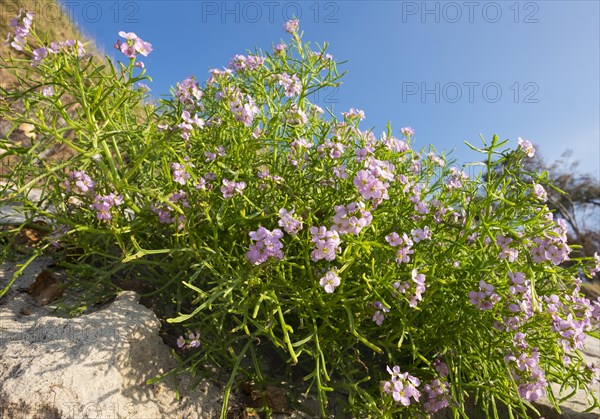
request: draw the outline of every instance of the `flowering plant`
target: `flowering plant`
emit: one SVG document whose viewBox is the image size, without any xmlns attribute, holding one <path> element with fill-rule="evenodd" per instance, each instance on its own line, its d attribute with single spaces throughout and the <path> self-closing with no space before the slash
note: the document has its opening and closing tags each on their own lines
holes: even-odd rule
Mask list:
<svg viewBox="0 0 600 419">
<path fill-rule="evenodd" d="M 229 394 L 240 375 L 265 382 L 264 359 L 274 353 L 286 360 L 289 375 L 301 374 L 306 391 L 317 395 L 322 416 L 327 414 L 329 393 L 344 394 L 348 409 L 356 415 L 401 415 L 413 417 L 449 408 L 464 416 L 465 399 L 477 396 L 484 414 L 498 417 L 497 405 L 505 405 L 512 414 L 525 414 L 544 395 L 558 408 L 550 381 L 587 389 L 591 408 L 600 406 L 593 389 L 598 371 L 585 363 L 580 352 L 587 334 L 598 336 L 600 301 L 591 302 L 580 294 L 581 277 L 599 268 L 599 261 L 573 260 L 569 268 L 561 265 L 570 258 L 565 226 L 544 205 L 544 175 L 535 175 L 536 184 L 527 183 L 520 163 L 535 151 L 525 139 L 513 151 L 496 137 L 476 150 L 482 153 L 481 173 L 469 175 L 432 149 L 419 151 L 412 148 L 413 128 L 404 127 L 396 138 L 390 125 L 380 136 L 359 127 L 365 112 L 352 108 L 339 119 L 308 100 L 315 91 L 339 84 L 340 76 L 326 45 L 316 50 L 302 41 L 297 19 L 283 26 L 291 35 L 290 44 L 278 43 L 271 52 L 236 55 L 226 69 L 213 69 L 203 86 L 193 76 L 177 84 L 172 99 L 153 103 L 139 84 L 150 80 L 136 58 L 150 54 L 153 46 L 132 33 L 121 32 L 115 47 L 129 59 L 128 64 L 100 66 L 74 41 L 31 51 L 25 40 L 33 18 L 25 13 L 21 29 L 9 37 L 14 47 L 31 55 L 33 78 L 21 78 L 17 87 L 3 90 L 3 112 L 16 123 L 33 123 L 37 137 L 32 146 L 10 151 L 20 156 L 4 186 L 5 201 L 28 212 L 27 222 L 44 219 L 52 230 L 32 258 L 49 251 L 71 273 L 69 286 L 83 288 L 81 307 L 119 292 L 126 278 L 142 282 L 145 295 L 179 338 L 172 344 L 184 370 L 200 371 L 203 364 L 230 365 L 231 377 L 225 389 L 224 418 Z M 39 160 L 39 154 L 59 144 L 77 152 L 68 160 Z M 39 202 L 26 197 L 33 186 L 43 191 Z"/>
</svg>

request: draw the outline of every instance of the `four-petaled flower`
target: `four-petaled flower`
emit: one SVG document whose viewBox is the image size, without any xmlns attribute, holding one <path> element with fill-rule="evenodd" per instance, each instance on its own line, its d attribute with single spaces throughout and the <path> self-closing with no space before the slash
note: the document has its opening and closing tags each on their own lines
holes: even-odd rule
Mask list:
<svg viewBox="0 0 600 419">
<path fill-rule="evenodd" d="M 340 285 L 341 281 L 339 276 L 337 275 L 335 271 L 330 270 L 320 279 L 319 283 L 324 289 L 326 293 L 333 293 L 336 287 Z"/>
</svg>

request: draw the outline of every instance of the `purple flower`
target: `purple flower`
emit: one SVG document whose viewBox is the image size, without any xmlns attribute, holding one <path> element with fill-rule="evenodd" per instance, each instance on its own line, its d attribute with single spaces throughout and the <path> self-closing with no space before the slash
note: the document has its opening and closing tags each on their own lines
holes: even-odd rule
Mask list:
<svg viewBox="0 0 600 419">
<path fill-rule="evenodd" d="M 32 52 L 33 54 L 33 61 L 30 65 L 34 66 L 38 64 L 45 58 L 48 56 L 48 49 L 44 47 L 41 47 L 36 49 Z"/>
<path fill-rule="evenodd" d="M 278 43 L 280 44 L 276 44 L 273 48 L 273 54 L 276 55 L 283 54 L 285 51 L 286 47 L 287 47 L 285 43 Z"/>
<path fill-rule="evenodd" d="M 376 309 L 372 319 L 376 324 L 377 326 L 381 326 L 385 318 L 385 313 L 389 312 L 389 308 L 385 307 L 382 302 L 378 301 L 374 301 L 373 305 Z"/>
<path fill-rule="evenodd" d="M 71 172 L 67 181 L 65 181 L 65 187 L 67 192 L 71 192 L 71 182 L 74 182 L 75 186 L 78 190 L 79 193 L 86 193 L 92 191 L 95 185 L 95 183 L 86 172 L 83 170 L 79 171 Z"/>
<path fill-rule="evenodd" d="M 45 86 L 42 90 L 42 95 L 46 97 L 49 97 L 54 96 L 55 92 L 54 91 L 54 87 L 52 86 Z"/>
<path fill-rule="evenodd" d="M 533 183 L 533 191 L 536 198 L 543 202 L 547 202 L 547 193 L 543 186 L 539 184 L 538 184 Z"/>
<path fill-rule="evenodd" d="M 199 342 L 200 336 L 200 334 L 197 330 L 196 333 L 190 333 L 188 336 L 190 340 L 189 346 L 190 348 L 199 347 L 200 345 L 200 340 Z"/>
<path fill-rule="evenodd" d="M 330 270 L 325 275 L 325 276 L 320 279 L 319 283 L 324 289 L 326 293 L 333 293 L 336 287 L 340 285 L 341 281 L 338 275 L 334 271 Z"/>
<path fill-rule="evenodd" d="M 183 348 L 185 346 L 186 342 L 185 338 L 183 336 L 179 336 L 176 343 L 179 348 Z"/>
<path fill-rule="evenodd" d="M 144 56 L 148 56 L 152 50 L 152 45 L 149 43 L 144 41 L 140 38 L 133 32 L 128 32 L 120 31 L 118 35 L 126 39 L 126 41 L 122 43 L 119 39 L 115 44 L 115 48 L 119 49 L 123 54 L 129 58 L 135 58 L 139 54 Z"/>
<path fill-rule="evenodd" d="M 308 118 L 304 112 L 295 105 L 294 105 L 287 110 L 283 118 L 286 123 L 290 125 L 303 125 L 308 122 Z"/>
<path fill-rule="evenodd" d="M 493 285 L 489 284 L 482 280 L 480 280 L 479 285 L 479 291 L 469 291 L 469 298 L 470 302 L 478 308 L 482 310 L 488 310 L 492 309 L 495 304 L 500 300 L 500 296 L 494 292 L 495 287 Z"/>
<path fill-rule="evenodd" d="M 338 231 L 340 235 L 347 234 L 353 234 L 357 235 L 365 228 L 369 226 L 373 218 L 371 213 L 365 209 L 365 204 L 362 202 L 355 202 L 345 206 L 342 205 L 334 207 L 336 214 L 333 219 L 334 224 L 333 224 L 332 229 Z"/>
<path fill-rule="evenodd" d="M 221 190 L 223 197 L 227 199 L 232 197 L 236 194 L 242 195 L 244 190 L 246 187 L 246 182 L 239 182 L 231 181 L 227 179 L 223 179 L 222 181 L 223 187 L 222 185 Z"/>
<path fill-rule="evenodd" d="M 288 211 L 283 208 L 279 210 L 280 219 L 278 223 L 279 227 L 283 227 L 286 232 L 291 235 L 296 235 L 302 228 L 302 221 L 295 217 L 294 218 L 294 214 L 295 210 Z"/>
<path fill-rule="evenodd" d="M 283 26 L 284 31 L 289 32 L 287 33 L 293 34 L 297 32 L 299 28 L 299 19 L 294 18 L 285 22 Z"/>
<path fill-rule="evenodd" d="M 284 88 L 284 93 L 286 97 L 292 97 L 297 95 L 300 93 L 302 86 L 299 78 L 294 74 L 291 76 L 286 73 L 282 73 L 277 76 L 279 81 L 279 85 Z"/>
<path fill-rule="evenodd" d="M 521 139 L 523 138 L 518 137 L 518 147 L 530 158 L 534 156 L 536 151 L 532 144 L 527 140 Z"/>
<path fill-rule="evenodd" d="M 6 39 L 5 44 L 9 43 L 15 50 L 19 51 L 23 51 L 26 43 L 25 39 L 29 34 L 31 27 L 33 21 L 34 13 L 29 11 L 25 12 L 20 8 L 18 15 L 10 21 L 10 25 L 13 29 L 15 33 L 10 33 Z"/>
<path fill-rule="evenodd" d="M 230 104 L 230 108 L 236 120 L 243 123 L 247 127 L 251 127 L 255 116 L 259 112 L 259 108 L 257 107 L 255 102 L 251 96 L 247 95 L 247 103 L 243 103 L 238 95 L 234 92 L 234 100 Z"/>
<path fill-rule="evenodd" d="M 338 232 L 334 230 L 327 230 L 325 226 L 317 227 L 314 226 L 309 229 L 312 236 L 313 236 L 311 240 L 315 243 L 315 247 L 311 253 L 311 259 L 314 261 L 318 261 L 324 259 L 330 261 L 334 260 L 336 258 L 336 254 L 341 251 L 339 246 L 341 242 Z"/>
<path fill-rule="evenodd" d="M 179 163 L 171 163 L 170 166 L 173 173 L 173 180 L 178 183 L 182 185 L 185 185 L 190 178 L 190 174 L 185 171 L 185 166 Z"/>
<path fill-rule="evenodd" d="M 418 243 L 423 240 L 431 240 L 432 236 L 432 233 L 428 226 L 424 226 L 426 227 L 423 229 L 415 229 L 411 230 L 411 235 L 413 236 L 414 242 Z"/>
<path fill-rule="evenodd" d="M 343 117 L 346 119 L 355 119 L 355 118 L 361 121 L 365 119 L 365 114 L 363 110 L 361 110 L 354 108 L 349 108 L 351 109 L 347 112 L 342 112 Z"/>
<path fill-rule="evenodd" d="M 250 238 L 255 242 L 250 245 L 249 250 L 246 254 L 246 256 L 253 265 L 258 265 L 264 263 L 271 257 L 279 260 L 283 259 L 283 251 L 282 253 L 283 244 L 279 241 L 283 237 L 283 233 L 280 229 L 276 229 L 270 231 L 263 227 L 259 227 L 259 230 L 249 232 Z"/>
<path fill-rule="evenodd" d="M 423 407 L 427 413 L 432 414 L 449 406 L 449 401 L 447 396 L 449 392 L 449 384 L 445 381 L 435 378 L 431 383 L 425 385 L 423 389 L 424 396 L 427 398 L 423 403 Z"/>
<path fill-rule="evenodd" d="M 595 266 L 589 269 L 589 272 L 590 276 L 594 276 L 596 273 L 600 272 L 600 255 L 596 252 L 595 251 L 594 256 Z"/>
<path fill-rule="evenodd" d="M 406 137 L 410 137 L 415 134 L 413 128 L 409 127 L 404 127 L 400 130 L 403 136 L 404 135 Z"/>
<path fill-rule="evenodd" d="M 97 216 L 98 220 L 110 220 L 112 217 L 110 210 L 113 206 L 117 206 L 123 204 L 123 197 L 114 193 L 110 193 L 112 194 L 104 196 L 96 195 L 94 201 L 91 208 L 97 211 Z"/>
<path fill-rule="evenodd" d="M 416 403 L 418 402 L 420 397 L 420 392 L 416 389 L 420 384 L 420 380 L 417 378 L 407 373 L 401 373 L 399 366 L 394 366 L 393 369 L 386 367 L 391 376 L 391 380 L 383 382 L 383 389 L 386 394 L 391 394 L 393 399 L 398 403 L 400 403 L 405 406 L 409 406 L 411 403 L 410 398 L 412 397 Z"/>
<path fill-rule="evenodd" d="M 178 100 L 182 103 L 187 106 L 194 107 L 197 103 L 202 97 L 203 93 L 196 81 L 195 77 L 191 76 L 176 84 L 176 95 Z"/>
</svg>

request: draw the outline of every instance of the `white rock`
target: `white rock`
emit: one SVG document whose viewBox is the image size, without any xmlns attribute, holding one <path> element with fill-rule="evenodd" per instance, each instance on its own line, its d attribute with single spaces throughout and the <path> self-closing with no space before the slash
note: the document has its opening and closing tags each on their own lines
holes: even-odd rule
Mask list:
<svg viewBox="0 0 600 419">
<path fill-rule="evenodd" d="M 132 292 L 122 292 L 115 301 L 98 311 L 72 319 L 53 316 L 47 307 L 35 307 L 30 296 L 17 290 L 24 285 L 17 282 L 10 295 L 0 303 L 0 418 L 56 417 L 66 418 L 175 418 L 179 417 L 200 418 L 218 417 L 222 401 L 222 388 L 204 381 L 192 392 L 189 388 L 190 380 L 183 379 L 179 386 L 184 396 L 181 401 L 176 401 L 173 380 L 168 379 L 152 385 L 145 384 L 147 380 L 167 371 L 175 365 L 168 348 L 158 336 L 160 323 L 152 311 L 137 303 L 138 296 Z M 29 315 L 21 314 L 23 309 L 31 310 Z"/>
</svg>

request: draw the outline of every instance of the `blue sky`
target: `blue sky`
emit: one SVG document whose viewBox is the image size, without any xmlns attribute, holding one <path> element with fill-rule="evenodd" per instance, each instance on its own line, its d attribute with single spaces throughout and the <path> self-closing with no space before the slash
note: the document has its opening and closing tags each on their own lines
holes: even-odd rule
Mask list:
<svg viewBox="0 0 600 419">
<path fill-rule="evenodd" d="M 154 80 L 151 86 L 153 96 L 168 94 L 170 86 L 192 74 L 205 81 L 208 68 L 226 66 L 233 55 L 258 48 L 269 51 L 273 43 L 289 37 L 281 28 L 283 22 L 295 13 L 300 19 L 305 41 L 330 44 L 330 51 L 337 61 L 349 61 L 339 68 L 348 72 L 339 90 L 327 92 L 316 100 L 319 105 L 333 107 L 337 114 L 352 107 L 363 109 L 367 117 L 362 128 L 374 127 L 378 135 L 390 120 L 397 134 L 401 127 L 409 125 L 415 129 L 416 149 L 432 144 L 439 150 L 456 150 L 453 154 L 461 163 L 475 160 L 479 156 L 468 150 L 463 141 L 480 144 L 479 134 L 490 140 L 493 134 L 510 139 L 515 147 L 518 136 L 534 142 L 547 160 L 555 160 L 567 148 L 573 149 L 573 159 L 581 161 L 580 170 L 600 176 L 600 1 L 330 1 L 114 1 L 60 0 L 85 33 L 93 38 L 108 54 L 121 58 L 112 48 L 120 30 L 132 31 L 153 44 L 154 50 L 145 61 L 148 73 Z"/>
</svg>

